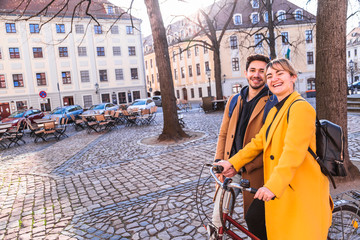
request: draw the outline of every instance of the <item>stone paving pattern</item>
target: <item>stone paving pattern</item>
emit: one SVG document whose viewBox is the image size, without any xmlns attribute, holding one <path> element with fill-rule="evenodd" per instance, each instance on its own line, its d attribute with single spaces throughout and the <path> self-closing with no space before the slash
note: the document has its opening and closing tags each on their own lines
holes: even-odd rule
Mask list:
<svg viewBox="0 0 360 240">
<path fill-rule="evenodd" d="M 156 125 L 127 127 L 121 125 L 109 132 L 100 134 L 96 133 L 76 132 L 69 126 L 68 137 L 59 141 L 52 140 L 35 144 L 27 135 L 25 145 L 0 151 L 0 239 L 197 239 L 207 239 L 205 230 L 199 217 L 196 203 L 202 201 L 201 217 L 207 223 L 206 217 L 210 217 L 212 208 L 213 181 L 209 177 L 207 167 L 201 175 L 202 164 L 212 162 L 216 146 L 217 137 L 223 113 L 206 114 L 196 111 L 184 113 L 185 128 L 201 132 L 205 135 L 197 140 L 175 145 L 163 146 L 152 146 L 141 144 L 141 138 L 159 135 L 162 129 L 162 115 L 158 113 Z M 360 134 L 359 125 L 360 119 L 359 115 L 349 115 L 349 142 L 351 159 L 360 160 L 359 148 Z M 236 206 L 241 221 L 241 201 L 239 197 Z M 201 192 L 200 197 L 196 195 L 197 186 Z"/>
</svg>

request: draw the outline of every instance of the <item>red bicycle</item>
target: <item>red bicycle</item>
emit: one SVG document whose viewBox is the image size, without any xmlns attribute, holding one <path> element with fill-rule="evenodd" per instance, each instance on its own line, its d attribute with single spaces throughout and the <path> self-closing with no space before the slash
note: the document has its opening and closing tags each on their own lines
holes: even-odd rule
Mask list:
<svg viewBox="0 0 360 240">
<path fill-rule="evenodd" d="M 230 178 L 226 178 L 223 183 L 217 178 L 216 173 L 223 171 L 217 168 L 222 166 L 216 166 L 210 165 L 210 173 L 211 175 L 224 191 L 222 193 L 220 200 L 220 207 L 219 205 L 222 226 L 218 229 L 217 240 L 222 240 L 225 234 L 229 236 L 235 240 L 243 240 L 244 238 L 234 231 L 238 230 L 253 240 L 261 240 L 258 238 L 239 223 L 235 220 L 232 217 L 235 201 L 235 194 L 233 188 L 237 188 L 241 191 L 248 191 L 252 193 L 256 193 L 257 189 L 251 188 L 249 180 L 243 179 L 241 180 L 240 184 L 232 183 Z"/>
</svg>

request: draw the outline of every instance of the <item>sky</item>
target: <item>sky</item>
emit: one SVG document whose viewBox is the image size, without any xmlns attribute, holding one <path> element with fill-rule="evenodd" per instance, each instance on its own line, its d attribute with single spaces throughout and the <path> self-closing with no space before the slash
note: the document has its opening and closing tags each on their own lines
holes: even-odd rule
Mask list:
<svg viewBox="0 0 360 240">
<path fill-rule="evenodd" d="M 166 26 L 174 20 L 174 16 L 188 15 L 194 13 L 200 8 L 208 6 L 212 4 L 215 0 L 159 0 L 160 7 L 165 25 Z M 132 12 L 132 15 L 143 20 L 141 25 L 143 36 L 147 36 L 151 34 L 151 29 L 145 5 L 144 0 L 134 0 Z M 315 15 L 316 13 L 317 0 L 310 0 L 310 3 L 307 4 L 308 0 L 288 0 L 291 2 L 306 10 Z M 348 21 L 347 32 L 351 31 L 355 27 L 359 26 L 360 18 L 360 13 L 358 15 L 352 18 Z M 121 7 L 128 10 L 131 0 L 108 0 L 116 5 Z M 359 8 L 359 3 L 355 0 L 349 0 L 348 10 L 349 14 Z"/>
</svg>

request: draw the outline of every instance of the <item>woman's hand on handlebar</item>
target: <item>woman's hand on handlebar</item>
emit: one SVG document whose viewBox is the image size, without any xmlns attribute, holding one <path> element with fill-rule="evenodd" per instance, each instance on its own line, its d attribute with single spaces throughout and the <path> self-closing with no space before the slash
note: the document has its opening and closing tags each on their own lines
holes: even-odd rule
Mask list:
<svg viewBox="0 0 360 240">
<path fill-rule="evenodd" d="M 237 172 L 233 167 L 231 163 L 227 161 L 222 160 L 218 162 L 213 163 L 215 164 L 213 165 L 219 165 L 223 167 L 224 169 L 222 173 L 225 177 L 232 177 L 236 175 L 237 173 Z"/>
</svg>

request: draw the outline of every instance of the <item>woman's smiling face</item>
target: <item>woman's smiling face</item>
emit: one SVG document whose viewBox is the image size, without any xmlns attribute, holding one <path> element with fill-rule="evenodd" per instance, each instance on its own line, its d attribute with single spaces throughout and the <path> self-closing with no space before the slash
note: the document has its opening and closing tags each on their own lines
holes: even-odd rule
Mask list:
<svg viewBox="0 0 360 240">
<path fill-rule="evenodd" d="M 290 94 L 294 91 L 294 84 L 297 78 L 297 76 L 291 74 L 287 71 L 283 69 L 280 65 L 276 64 L 275 66 L 271 67 L 268 68 L 266 72 L 266 78 L 268 86 L 271 92 L 276 95 L 279 101 L 280 101 Z"/>
</svg>

